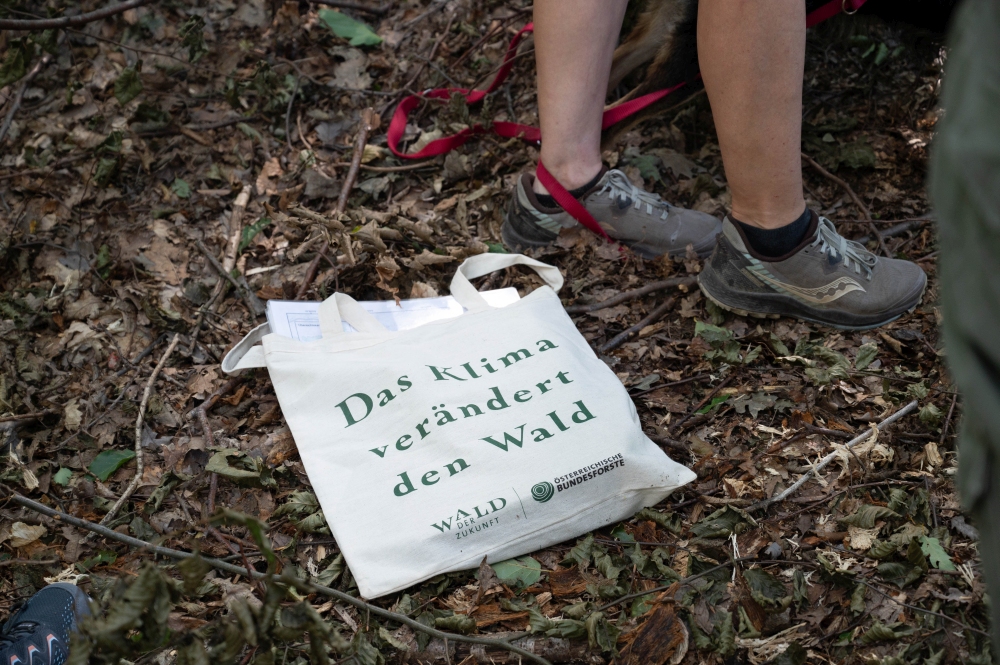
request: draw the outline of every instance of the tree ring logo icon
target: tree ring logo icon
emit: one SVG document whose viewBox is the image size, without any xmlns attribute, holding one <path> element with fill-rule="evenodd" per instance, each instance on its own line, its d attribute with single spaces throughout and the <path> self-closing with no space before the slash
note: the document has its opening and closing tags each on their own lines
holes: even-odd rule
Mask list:
<svg viewBox="0 0 1000 665">
<path fill-rule="evenodd" d="M 534 499 L 539 502 L 546 502 L 551 499 L 554 494 L 554 486 L 550 483 L 544 481 L 533 486 L 531 490 L 531 494 Z"/>
</svg>

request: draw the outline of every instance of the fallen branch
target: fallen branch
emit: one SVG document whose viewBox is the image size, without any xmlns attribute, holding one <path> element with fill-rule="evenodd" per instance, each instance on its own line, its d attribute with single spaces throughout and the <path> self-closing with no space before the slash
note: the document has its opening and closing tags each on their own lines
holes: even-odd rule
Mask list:
<svg viewBox="0 0 1000 665">
<path fill-rule="evenodd" d="M 232 284 L 246 304 L 251 313 L 258 317 L 264 315 L 266 310 L 265 306 L 251 289 L 242 275 L 238 278 L 233 277 L 232 273 L 226 271 L 213 254 L 204 244 L 199 238 L 195 242 L 197 247 L 205 256 L 210 263 L 220 275 Z"/>
<path fill-rule="evenodd" d="M 140 405 L 135 427 L 135 437 L 136 471 L 133 479 L 111 509 L 101 520 L 101 524 L 106 524 L 114 518 L 122 506 L 136 490 L 142 478 L 144 463 L 142 447 L 142 429 L 149 400 L 156 380 L 179 341 L 180 334 L 176 332 L 160 360 L 153 370 L 145 387 Z"/>
<path fill-rule="evenodd" d="M 628 291 L 596 303 L 584 305 L 572 305 L 564 309 L 569 314 L 589 313 L 610 307 L 638 298 L 642 296 L 672 287 L 693 287 L 696 283 L 696 277 L 692 276 L 678 277 L 652 283 L 636 289 Z"/>
<path fill-rule="evenodd" d="M 320 594 L 334 598 L 378 617 L 407 625 L 413 629 L 443 640 L 479 644 L 509 651 L 541 665 L 552 665 L 549 661 L 529 651 L 507 641 L 444 632 L 424 625 L 405 615 L 390 611 L 335 589 L 298 579 L 290 575 L 272 575 L 241 567 L 218 559 L 202 557 L 204 561 L 216 569 L 257 580 L 271 581 L 295 587 L 300 592 Z M 112 530 L 54 509 L 12 491 L 10 498 L 13 502 L 36 512 L 128 545 L 149 551 L 157 555 L 178 559 L 192 558 L 197 554 L 160 546 Z"/>
<path fill-rule="evenodd" d="M 617 348 L 643 329 L 656 321 L 674 306 L 675 302 L 675 298 L 668 298 L 657 307 L 647 316 L 639 322 L 614 337 L 598 349 L 600 353 L 606 353 Z"/>
<path fill-rule="evenodd" d="M 362 111 L 360 125 L 349 170 L 342 186 L 333 218 L 339 221 L 340 217 L 346 209 L 348 197 L 356 182 L 369 132 L 377 126 L 376 117 L 373 109 L 369 107 Z M 325 239 L 316 256 L 311 262 L 296 294 L 295 300 L 302 299 L 310 287 L 316 276 L 320 263 L 329 247 L 329 239 Z M 342 235 L 342 240 L 345 252 L 351 265 L 355 263 L 349 234 L 345 231 Z"/>
<path fill-rule="evenodd" d="M 815 170 L 822 175 L 842 188 L 846 192 L 866 221 L 868 222 L 872 221 L 872 216 L 869 210 L 847 182 L 829 172 L 813 159 L 804 153 L 802 153 L 802 158 Z M 888 249 L 885 244 L 883 235 L 875 225 L 871 225 L 872 230 L 879 243 L 881 249 L 885 256 L 891 256 Z"/>
<path fill-rule="evenodd" d="M 377 16 L 383 16 L 391 9 L 392 3 L 387 3 L 377 7 L 372 7 L 356 3 L 339 0 L 309 0 L 314 3 L 332 7 L 354 10 Z"/>
<path fill-rule="evenodd" d="M 837 457 L 838 451 L 834 451 L 829 454 L 805 473 L 794 483 L 778 495 L 769 499 L 765 499 L 754 504 L 747 508 L 747 512 L 764 509 L 775 503 L 781 502 L 804 485 L 807 480 L 816 474 Z M 917 408 L 918 402 L 914 400 L 891 415 L 878 424 L 877 429 L 881 431 Z M 849 450 L 854 446 L 870 438 L 872 432 L 868 430 L 843 445 Z"/>
<path fill-rule="evenodd" d="M 21 30 L 34 31 L 79 26 L 116 15 L 131 9 L 149 4 L 154 0 L 130 0 L 126 2 L 99 10 L 74 16 L 51 19 L 29 19 L 25 20 L 13 19 L 0 19 L 0 29 L 11 30 Z"/>
<path fill-rule="evenodd" d="M 20 86 L 12 102 L 9 110 L 0 128 L 0 142 L 1 144 L 8 132 L 14 116 L 21 105 L 25 93 L 30 83 L 51 59 L 51 54 L 46 53 L 23 78 Z"/>
</svg>

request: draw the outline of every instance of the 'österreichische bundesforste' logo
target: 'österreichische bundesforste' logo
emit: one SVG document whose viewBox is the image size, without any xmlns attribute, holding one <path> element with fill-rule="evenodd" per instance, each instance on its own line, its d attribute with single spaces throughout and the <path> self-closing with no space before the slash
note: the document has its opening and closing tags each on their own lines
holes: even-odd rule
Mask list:
<svg viewBox="0 0 1000 665">
<path fill-rule="evenodd" d="M 531 494 L 534 499 L 539 502 L 546 502 L 551 499 L 554 494 L 554 486 L 550 483 L 544 481 L 533 486 L 531 490 Z"/>
</svg>

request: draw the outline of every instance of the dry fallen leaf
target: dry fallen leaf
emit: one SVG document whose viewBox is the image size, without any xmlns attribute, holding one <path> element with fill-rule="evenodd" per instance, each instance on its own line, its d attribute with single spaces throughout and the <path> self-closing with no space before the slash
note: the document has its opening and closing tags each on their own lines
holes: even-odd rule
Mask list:
<svg viewBox="0 0 1000 665">
<path fill-rule="evenodd" d="M 10 542 L 13 547 L 19 548 L 34 542 L 47 533 L 47 529 L 43 526 L 39 525 L 32 526 L 21 522 L 15 522 L 11 525 L 10 534 Z"/>
</svg>

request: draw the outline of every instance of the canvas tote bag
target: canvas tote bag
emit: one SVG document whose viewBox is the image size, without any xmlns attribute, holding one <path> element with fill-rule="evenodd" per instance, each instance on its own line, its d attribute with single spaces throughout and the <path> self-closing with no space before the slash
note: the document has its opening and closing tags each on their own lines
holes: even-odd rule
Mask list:
<svg viewBox="0 0 1000 665">
<path fill-rule="evenodd" d="M 322 303 L 319 310 L 322 339 L 305 343 L 269 333 L 265 324 L 252 332 L 226 355 L 222 367 L 227 373 L 265 365 L 326 519 L 364 598 L 379 597 L 442 573 L 477 567 L 485 555 L 491 563 L 534 551 L 631 516 L 697 477 L 691 470 L 674 462 L 643 434 L 635 407 L 618 378 L 595 354 L 573 324 L 556 294 L 564 282 L 558 269 L 522 255 L 488 253 L 466 259 L 452 279 L 451 294 L 468 310 L 463 316 L 390 333 L 354 300 L 339 292 Z M 547 283 L 514 304 L 492 309 L 468 280 L 513 265 L 529 266 Z M 341 321 L 349 322 L 358 332 L 344 333 Z"/>
</svg>

